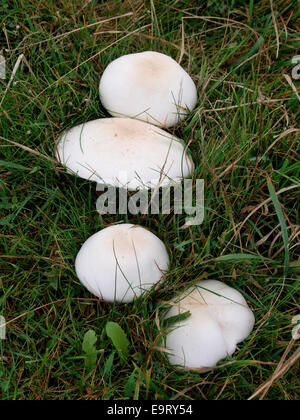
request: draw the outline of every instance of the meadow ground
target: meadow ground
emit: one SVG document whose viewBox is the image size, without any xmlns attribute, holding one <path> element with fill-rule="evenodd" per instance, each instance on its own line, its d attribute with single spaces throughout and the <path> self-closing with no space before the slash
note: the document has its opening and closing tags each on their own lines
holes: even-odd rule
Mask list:
<svg viewBox="0 0 300 420">
<path fill-rule="evenodd" d="M 1 0 L 1 54 L 6 58 L 7 78 L 0 81 L 1 98 L 0 223 L 0 313 L 7 321 L 7 339 L 0 341 L 0 399 L 189 399 L 236 400 L 255 398 L 295 400 L 299 397 L 299 342 L 292 339 L 293 318 L 299 314 L 299 197 L 300 175 L 299 146 L 299 74 L 290 60 L 299 53 L 300 31 L 299 4 L 296 0 L 198 1 L 175 0 L 163 1 Z M 99 216 L 95 209 L 96 194 L 95 185 L 67 174 L 54 158 L 55 141 L 63 130 L 77 124 L 108 115 L 99 102 L 98 85 L 102 72 L 111 61 L 121 55 L 146 50 L 164 52 L 177 60 L 189 71 L 197 85 L 199 96 L 197 107 L 185 122 L 175 129 L 175 134 L 188 143 L 196 165 L 194 178 L 205 179 L 205 219 L 202 225 L 183 230 L 184 216 Z M 222 362 L 215 370 L 204 373 L 174 370 L 157 346 L 164 330 L 160 325 L 167 301 L 199 279 L 217 279 L 237 288 L 244 294 L 256 316 L 256 326 L 250 338 L 240 345 L 234 357 Z M 171 268 L 161 288 L 132 304 L 112 306 L 98 302 L 80 284 L 74 272 L 74 259 L 82 243 L 99 229 L 120 221 L 141 224 L 156 233 L 166 244 L 171 256 Z M 115 321 L 123 328 L 130 342 L 130 356 L 126 361 L 120 359 L 105 331 L 107 321 Z M 98 350 L 95 368 L 88 371 L 82 344 L 88 330 L 96 333 Z"/>
</svg>

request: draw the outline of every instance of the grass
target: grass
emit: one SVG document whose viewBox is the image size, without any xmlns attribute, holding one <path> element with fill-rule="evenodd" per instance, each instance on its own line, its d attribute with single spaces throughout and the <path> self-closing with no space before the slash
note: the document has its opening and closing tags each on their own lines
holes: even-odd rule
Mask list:
<svg viewBox="0 0 300 420">
<path fill-rule="evenodd" d="M 7 321 L 7 340 L 0 342 L 0 399 L 186 399 L 239 400 L 252 398 L 295 400 L 299 398 L 299 342 L 292 340 L 293 317 L 299 314 L 299 192 L 300 176 L 299 143 L 299 81 L 291 79 L 291 60 L 299 51 L 299 2 L 278 0 L 205 2 L 180 0 L 160 1 L 105 1 L 1 0 L 1 47 L 7 60 L 8 80 L 1 80 L 0 241 L 0 313 Z M 65 173 L 54 158 L 55 142 L 64 129 L 100 117 L 108 117 L 98 98 L 99 78 L 106 66 L 120 55 L 152 49 L 171 55 L 187 69 L 197 84 L 199 95 L 197 107 L 186 121 L 176 128 L 175 134 L 188 143 L 196 165 L 195 177 L 205 179 L 205 219 L 203 225 L 181 230 L 185 216 L 118 216 L 100 217 L 94 208 L 97 197 L 94 185 Z M 157 347 L 161 336 L 159 324 L 168 300 L 200 279 L 219 279 L 236 288 L 244 294 L 256 316 L 256 327 L 250 338 L 240 345 L 234 357 L 223 362 L 215 370 L 203 374 L 175 370 Z M 97 301 L 81 286 L 74 272 L 74 260 L 83 242 L 101 228 L 122 220 L 147 226 L 166 243 L 171 255 L 171 268 L 161 289 L 132 304 L 110 306 Z M 107 322 L 118 322 L 130 341 L 130 358 L 125 362 L 119 357 L 105 331 Z M 91 329 L 96 332 L 98 355 L 96 368 L 90 372 L 86 371 L 82 344 L 86 333 Z M 22 53 L 24 54 L 11 85 L 7 88 L 13 67 Z"/>
</svg>

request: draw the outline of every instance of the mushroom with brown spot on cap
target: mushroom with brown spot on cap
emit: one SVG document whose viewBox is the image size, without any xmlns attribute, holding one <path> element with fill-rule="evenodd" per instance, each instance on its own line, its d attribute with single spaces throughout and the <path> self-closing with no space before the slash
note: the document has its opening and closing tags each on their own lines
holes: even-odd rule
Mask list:
<svg viewBox="0 0 300 420">
<path fill-rule="evenodd" d="M 57 146 L 56 155 L 58 160 L 67 167 L 68 171 L 88 180 L 95 181 L 100 184 L 132 190 L 165 187 L 174 182 L 180 182 L 182 178 L 190 176 L 194 168 L 194 164 L 186 149 L 184 142 L 161 129 L 150 124 L 128 118 L 109 118 L 95 120 L 75 127 L 64 133 Z"/>
<path fill-rule="evenodd" d="M 140 53 L 125 55 L 115 60 L 107 66 L 103 74 L 100 83 L 99 89 L 101 102 L 111 115 L 121 117 L 127 116 L 139 119 L 159 126 L 168 127 L 172 127 L 182 120 L 186 118 L 188 111 L 192 111 L 195 107 L 197 102 L 197 90 L 194 82 L 185 70 L 173 59 L 167 55 L 151 51 L 147 51 Z"/>
</svg>

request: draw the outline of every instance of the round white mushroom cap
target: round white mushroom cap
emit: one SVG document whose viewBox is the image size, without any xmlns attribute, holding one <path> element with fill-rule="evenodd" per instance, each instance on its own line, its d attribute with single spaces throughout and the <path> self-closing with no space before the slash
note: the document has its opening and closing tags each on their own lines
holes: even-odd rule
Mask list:
<svg viewBox="0 0 300 420">
<path fill-rule="evenodd" d="M 139 121 L 127 118 L 109 118 L 95 120 L 75 127 L 64 133 L 58 144 L 56 154 L 58 160 L 68 168 L 69 172 L 74 173 L 81 177 L 101 184 L 127 188 L 131 190 L 168 186 L 172 182 L 178 182 L 183 178 L 191 175 L 194 165 L 186 150 L 184 142 L 155 126 Z"/>
<path fill-rule="evenodd" d="M 197 101 L 197 89 L 192 79 L 187 73 L 175 60 L 168 56 L 157 52 L 148 51 L 140 53 L 126 55 L 119 58 L 110 63 L 104 72 L 101 79 L 99 88 L 101 102 L 111 115 L 120 117 L 125 116 L 137 118 L 156 125 L 169 127 L 173 126 L 186 117 L 188 109 L 190 112 L 195 108 Z"/>
<path fill-rule="evenodd" d="M 169 257 L 164 243 L 157 237 L 148 230 L 136 225 L 126 224 L 121 225 L 117 225 L 106 228 L 92 236 L 85 242 L 77 256 L 75 264 L 76 272 L 79 279 L 82 283 L 91 293 L 107 302 L 120 302 L 124 303 L 133 301 L 135 297 L 139 297 L 146 291 L 150 289 L 161 280 L 163 276 L 163 272 L 167 271 L 169 266 Z"/>
<path fill-rule="evenodd" d="M 166 319 L 189 311 L 192 316 L 171 326 L 172 330 L 166 335 L 166 346 L 169 351 L 168 356 L 171 364 L 183 368 L 198 369 L 215 367 L 220 360 L 232 355 L 236 350 L 237 345 L 248 337 L 253 329 L 255 322 L 254 315 L 248 306 L 246 301 L 240 292 L 219 281 L 210 280 L 199 282 L 196 286 L 186 292 L 172 303 L 172 307 L 167 314 Z"/>
</svg>

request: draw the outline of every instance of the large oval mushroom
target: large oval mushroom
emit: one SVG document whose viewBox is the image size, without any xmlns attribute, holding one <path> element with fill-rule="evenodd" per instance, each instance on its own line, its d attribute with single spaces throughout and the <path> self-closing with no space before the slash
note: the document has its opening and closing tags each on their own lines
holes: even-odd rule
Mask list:
<svg viewBox="0 0 300 420">
<path fill-rule="evenodd" d="M 150 289 L 161 280 L 163 273 L 168 270 L 169 264 L 169 257 L 164 243 L 157 237 L 149 231 L 139 226 L 128 224 L 122 224 L 109 227 L 97 233 L 88 239 L 83 245 L 77 256 L 75 264 L 76 272 L 78 277 L 84 286 L 93 294 L 103 300 L 109 302 L 120 302 L 124 303 L 133 301 L 135 297 L 139 297 L 146 291 Z"/>
<path fill-rule="evenodd" d="M 95 120 L 72 128 L 63 135 L 58 144 L 56 154 L 59 161 L 67 167 L 69 171 L 76 174 L 80 177 L 106 185 L 127 188 L 131 190 L 168 186 L 172 180 L 177 182 L 191 174 L 194 167 L 193 161 L 187 153 L 185 145 L 182 141 L 159 128 L 143 122 L 127 118 L 109 118 Z"/>
<path fill-rule="evenodd" d="M 160 126 L 170 127 L 175 125 L 186 117 L 188 110 L 192 111 L 196 105 L 197 101 L 197 90 L 193 81 L 186 71 L 173 59 L 167 55 L 151 51 L 126 55 L 119 58 L 110 63 L 104 72 L 101 79 L 99 89 L 101 102 L 111 115 L 121 117 L 132 117 Z"/>
<path fill-rule="evenodd" d="M 172 325 L 172 330 L 166 335 L 166 346 L 169 351 L 168 356 L 171 363 L 181 368 L 198 369 L 215 367 L 219 361 L 235 353 L 237 345 L 249 336 L 255 324 L 255 318 L 246 301 L 240 292 L 219 281 L 210 280 L 200 282 L 193 288 L 187 291 L 173 302 L 171 308 L 165 317 L 167 318 L 188 312 L 191 312 L 189 317 Z"/>
</svg>

